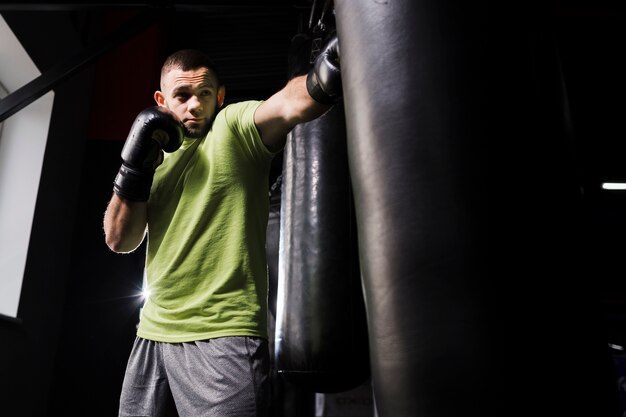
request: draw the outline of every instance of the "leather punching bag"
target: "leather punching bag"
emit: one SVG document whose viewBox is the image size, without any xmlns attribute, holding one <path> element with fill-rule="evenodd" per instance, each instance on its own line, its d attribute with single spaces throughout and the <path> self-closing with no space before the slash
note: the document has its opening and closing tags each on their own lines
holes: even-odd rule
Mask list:
<svg viewBox="0 0 626 417">
<path fill-rule="evenodd" d="M 279 176 L 270 189 L 270 206 L 267 230 L 267 238 L 266 247 L 268 266 L 269 287 L 268 302 L 269 306 L 268 315 L 269 346 L 272 353 L 274 349 L 274 335 L 276 311 L 276 294 L 278 279 L 278 265 L 280 230 L 280 216 L 282 176 Z M 272 417 L 290 417 L 296 415 L 300 417 L 313 417 L 315 413 L 315 393 L 308 391 L 303 388 L 290 384 L 277 374 L 273 355 L 270 355 L 271 362 L 270 385 L 271 398 L 268 415 Z"/>
<path fill-rule="evenodd" d="M 481 25 L 472 12 L 476 4 L 431 0 L 359 1 L 335 0 L 347 129 L 349 163 L 355 200 L 362 276 L 365 291 L 374 396 L 379 417 L 446 417 L 458 415 L 478 415 L 484 404 L 485 379 L 489 377 L 484 354 L 488 345 L 485 318 L 485 275 L 482 208 L 485 204 L 484 152 L 481 80 Z"/>
<path fill-rule="evenodd" d="M 341 392 L 358 386 L 369 377 L 369 366 L 365 309 L 358 265 L 358 250 L 351 189 L 348 169 L 343 106 L 339 103 L 318 119 L 296 126 L 289 134 L 284 154 L 279 260 L 279 273 L 275 349 L 277 370 L 287 381 L 315 392 Z"/>
</svg>

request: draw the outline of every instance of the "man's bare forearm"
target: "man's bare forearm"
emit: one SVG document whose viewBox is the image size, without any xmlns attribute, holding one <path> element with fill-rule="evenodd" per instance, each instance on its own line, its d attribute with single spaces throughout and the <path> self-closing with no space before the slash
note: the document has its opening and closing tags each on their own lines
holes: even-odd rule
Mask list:
<svg viewBox="0 0 626 417">
<path fill-rule="evenodd" d="M 147 202 L 135 202 L 124 199 L 114 193 L 105 212 L 104 223 L 104 228 L 106 243 L 112 251 L 119 253 L 126 253 L 131 252 L 137 248 L 143 240 L 145 235 L 147 222 Z"/>
</svg>

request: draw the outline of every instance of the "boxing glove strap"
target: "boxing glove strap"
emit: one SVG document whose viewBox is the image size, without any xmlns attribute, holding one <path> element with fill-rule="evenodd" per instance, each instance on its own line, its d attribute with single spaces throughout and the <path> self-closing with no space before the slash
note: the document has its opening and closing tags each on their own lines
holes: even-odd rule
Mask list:
<svg viewBox="0 0 626 417">
<path fill-rule="evenodd" d="M 325 92 L 320 84 L 317 76 L 314 69 L 311 69 L 308 74 L 306 80 L 306 87 L 309 94 L 315 101 L 322 104 L 329 105 L 336 103 L 340 97 L 334 97 L 330 95 Z"/>
<path fill-rule="evenodd" d="M 113 190 L 119 196 L 131 201 L 148 201 L 153 180 L 153 172 L 140 171 L 132 168 L 124 164 L 122 164 L 115 179 Z"/>
</svg>

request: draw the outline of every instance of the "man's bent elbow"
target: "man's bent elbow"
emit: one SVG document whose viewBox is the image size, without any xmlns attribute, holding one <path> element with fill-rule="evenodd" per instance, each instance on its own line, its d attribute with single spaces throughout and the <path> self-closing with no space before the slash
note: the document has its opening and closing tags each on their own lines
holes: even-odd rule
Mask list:
<svg viewBox="0 0 626 417">
<path fill-rule="evenodd" d="M 110 234 L 105 234 L 105 240 L 106 244 L 113 252 L 118 253 L 129 253 L 134 251 L 139 246 L 143 239 L 137 242 L 135 241 L 130 241 L 127 239 L 122 239 L 122 237 L 118 235 Z"/>
</svg>

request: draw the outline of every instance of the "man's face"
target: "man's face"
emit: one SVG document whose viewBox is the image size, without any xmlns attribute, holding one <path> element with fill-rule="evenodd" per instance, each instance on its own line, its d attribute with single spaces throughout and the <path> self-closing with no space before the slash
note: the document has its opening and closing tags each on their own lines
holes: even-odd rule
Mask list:
<svg viewBox="0 0 626 417">
<path fill-rule="evenodd" d="M 202 68 L 185 71 L 175 68 L 167 73 L 161 81 L 162 91 L 155 92 L 155 99 L 158 105 L 167 107 L 183 122 L 186 131 L 185 136 L 192 138 L 201 138 L 208 132 L 219 106 L 223 105 L 224 93 L 224 88 L 219 86 L 213 73 L 208 69 Z"/>
</svg>

